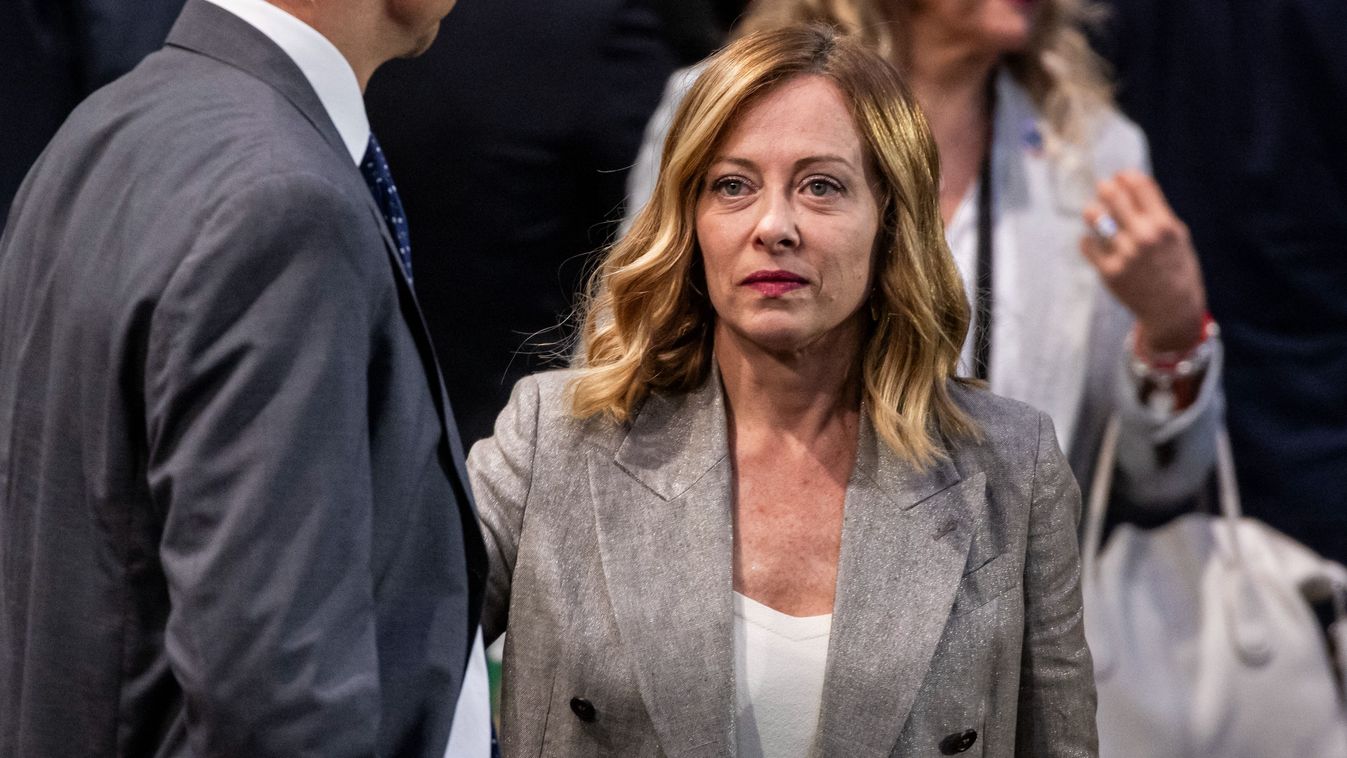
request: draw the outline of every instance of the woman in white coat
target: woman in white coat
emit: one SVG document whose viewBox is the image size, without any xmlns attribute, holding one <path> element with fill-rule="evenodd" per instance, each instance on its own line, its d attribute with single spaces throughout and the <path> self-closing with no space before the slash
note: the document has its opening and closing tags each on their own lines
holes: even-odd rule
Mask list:
<svg viewBox="0 0 1347 758">
<path fill-rule="evenodd" d="M 1221 421 L 1221 352 L 1189 234 L 1151 178 L 1144 135 L 1115 110 L 1103 69 L 1080 30 L 1087 11 L 1078 0 L 758 0 L 744 16 L 741 33 L 818 20 L 854 32 L 903 70 L 932 126 L 942 162 L 941 210 L 949 244 L 964 278 L 976 318 L 963 353 L 962 371 L 989 380 L 992 391 L 1039 406 L 1050 414 L 1081 486 L 1088 487 L 1105 425 L 1112 414 L 1122 420 L 1116 484 L 1132 503 L 1174 504 L 1202 488 L 1214 459 L 1214 428 Z M 670 113 L 700 71 L 695 67 L 672 77 L 629 181 L 631 213 L 642 206 L 652 186 Z"/>
</svg>

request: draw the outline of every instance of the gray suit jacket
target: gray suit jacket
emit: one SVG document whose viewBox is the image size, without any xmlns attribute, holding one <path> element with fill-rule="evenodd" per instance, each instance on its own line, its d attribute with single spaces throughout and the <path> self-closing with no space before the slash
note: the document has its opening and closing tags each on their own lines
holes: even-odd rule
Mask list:
<svg viewBox="0 0 1347 758">
<path fill-rule="evenodd" d="M 721 387 L 714 377 L 689 395 L 651 397 L 628 428 L 597 420 L 578 422 L 567 414 L 567 371 L 523 379 L 497 423 L 495 436 L 474 446 L 468 461 L 492 563 L 483 622 L 489 638 L 506 631 L 502 744 L 507 758 L 527 756 L 727 756 L 735 754 L 735 684 L 733 680 L 731 471 Z M 1019 403 L 978 391 L 958 390 L 960 400 L 986 430 L 986 442 L 956 448 L 949 462 L 921 472 L 900 460 L 864 425 L 855 469 L 848 485 L 836 598 L 815 755 L 847 757 L 938 755 L 942 741 L 975 729 L 978 738 L 964 755 L 1043 758 L 1096 755 L 1091 660 L 1083 637 L 1076 540 L 1079 493 L 1046 416 Z"/>
<path fill-rule="evenodd" d="M 258 31 L 214 5 L 190 1 L 164 49 L 81 105 L 46 150 L 20 191 L 0 246 L 0 711 L 0 756 L 441 756 L 479 610 L 486 560 L 429 343 L 378 209 L 322 105 L 295 64 Z"/>
</svg>

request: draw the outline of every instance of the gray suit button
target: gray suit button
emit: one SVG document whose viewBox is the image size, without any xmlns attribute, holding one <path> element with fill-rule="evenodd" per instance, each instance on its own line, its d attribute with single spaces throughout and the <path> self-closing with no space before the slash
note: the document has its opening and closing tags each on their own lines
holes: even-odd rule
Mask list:
<svg viewBox="0 0 1347 758">
<path fill-rule="evenodd" d="M 570 702 L 570 707 L 573 712 L 581 721 L 588 722 L 592 722 L 596 720 L 597 714 L 595 707 L 590 701 L 579 697 L 573 697 Z"/>
<path fill-rule="evenodd" d="M 943 755 L 954 755 L 965 752 L 971 748 L 976 741 L 977 737 L 977 731 L 970 729 L 961 733 L 951 734 L 945 737 L 939 744 L 939 749 Z"/>
</svg>

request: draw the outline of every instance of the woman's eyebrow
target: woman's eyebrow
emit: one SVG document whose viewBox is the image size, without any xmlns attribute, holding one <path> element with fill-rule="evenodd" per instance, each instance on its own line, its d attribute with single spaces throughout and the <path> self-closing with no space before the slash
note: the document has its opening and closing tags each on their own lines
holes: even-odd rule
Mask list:
<svg viewBox="0 0 1347 758">
<path fill-rule="evenodd" d="M 746 169 L 755 170 L 758 168 L 757 164 L 753 161 L 746 158 L 731 156 L 716 156 L 713 160 L 711 164 L 713 166 L 720 163 L 729 163 Z"/>
<path fill-rule="evenodd" d="M 841 156 L 832 154 L 820 154 L 822 155 L 810 156 L 797 160 L 794 165 L 795 170 L 798 171 L 806 167 L 819 164 L 834 163 L 840 164 L 848 168 L 856 168 L 851 161 Z"/>
<path fill-rule="evenodd" d="M 822 164 L 833 163 L 839 164 L 848 168 L 855 168 L 852 161 L 839 155 L 831 154 L 821 154 L 799 158 L 793 165 L 793 170 L 798 171 L 806 167 Z M 747 169 L 754 170 L 758 169 L 757 163 L 749 159 L 741 157 L 723 155 L 713 158 L 711 165 L 727 163 Z"/>
</svg>

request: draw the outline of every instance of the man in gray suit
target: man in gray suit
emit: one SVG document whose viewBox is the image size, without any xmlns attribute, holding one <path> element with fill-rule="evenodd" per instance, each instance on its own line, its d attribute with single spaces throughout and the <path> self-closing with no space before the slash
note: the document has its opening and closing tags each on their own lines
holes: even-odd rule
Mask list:
<svg viewBox="0 0 1347 758">
<path fill-rule="evenodd" d="M 406 223 L 387 167 L 365 120 L 360 90 L 381 62 L 426 49 L 453 0 L 189 0 L 164 49 L 79 106 L 24 180 L 0 245 L 0 756 L 444 756 L 454 712 L 470 699 L 463 685 L 480 614 L 484 553 L 447 401 L 411 288 Z"/>
</svg>

